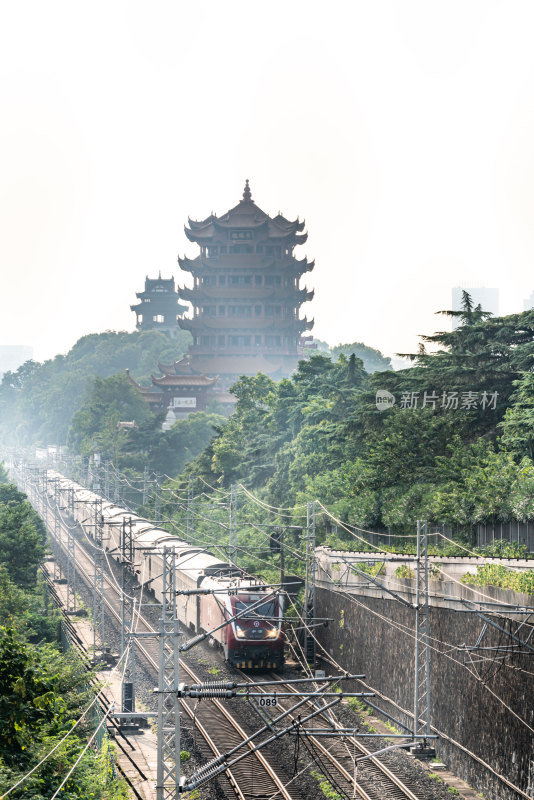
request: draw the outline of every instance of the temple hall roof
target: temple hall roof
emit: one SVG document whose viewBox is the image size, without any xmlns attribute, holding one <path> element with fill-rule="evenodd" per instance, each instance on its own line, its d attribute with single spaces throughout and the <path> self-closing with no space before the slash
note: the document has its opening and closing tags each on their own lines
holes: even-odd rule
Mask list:
<svg viewBox="0 0 534 800">
<path fill-rule="evenodd" d="M 128 369 L 126 369 L 126 374 L 129 382 L 138 389 L 145 400 L 150 403 L 157 404 L 163 402 L 164 396 L 162 392 L 154 389 L 152 386 L 144 387 L 132 378 Z"/>
<path fill-rule="evenodd" d="M 160 387 L 173 387 L 178 386 L 182 387 L 195 386 L 200 386 L 211 387 L 218 381 L 216 376 L 211 378 L 204 374 L 198 374 L 196 375 L 164 375 L 159 378 L 153 375 L 151 377 L 154 385 Z"/>
<path fill-rule="evenodd" d="M 190 356 L 186 355 L 180 360 L 178 360 L 168 366 L 158 361 L 158 367 L 164 375 L 200 375 L 203 373 L 198 370 L 193 368 Z"/>
<path fill-rule="evenodd" d="M 198 362 L 202 364 L 202 369 L 207 373 L 212 373 L 238 375 L 244 374 L 253 375 L 260 372 L 270 375 L 277 373 L 283 368 L 283 361 L 279 357 L 275 357 L 271 360 L 259 355 L 249 356 L 229 356 L 198 357 Z"/>
</svg>

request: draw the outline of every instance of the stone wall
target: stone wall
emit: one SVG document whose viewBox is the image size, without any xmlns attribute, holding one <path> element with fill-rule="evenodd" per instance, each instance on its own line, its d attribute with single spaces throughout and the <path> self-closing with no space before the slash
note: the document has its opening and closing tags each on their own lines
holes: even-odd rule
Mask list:
<svg viewBox="0 0 534 800">
<path fill-rule="evenodd" d="M 430 611 L 431 636 L 438 640 L 433 642 L 431 676 L 432 698 L 432 724 L 439 730 L 465 746 L 530 797 L 534 797 L 534 735 L 492 693 L 503 699 L 512 710 L 534 727 L 534 655 L 512 654 L 503 662 L 487 651 L 469 654 L 456 648 L 475 644 L 484 624 L 477 616 L 435 606 Z M 317 616 L 335 618 L 327 627 L 317 629 L 320 644 L 345 670 L 366 675 L 366 682 L 405 709 L 412 711 L 413 705 L 415 612 L 396 601 L 319 588 L 317 592 Z M 441 739 L 435 744 L 439 755 L 452 770 L 487 798 L 494 800 L 506 800 L 522 796 L 509 789 L 488 770 L 445 740 Z M 484 648 L 510 644 L 510 637 L 490 627 L 482 642 Z M 383 704 L 384 709 L 406 724 L 412 723 L 392 705 Z M 510 621 L 498 619 L 504 628 L 509 627 Z"/>
</svg>

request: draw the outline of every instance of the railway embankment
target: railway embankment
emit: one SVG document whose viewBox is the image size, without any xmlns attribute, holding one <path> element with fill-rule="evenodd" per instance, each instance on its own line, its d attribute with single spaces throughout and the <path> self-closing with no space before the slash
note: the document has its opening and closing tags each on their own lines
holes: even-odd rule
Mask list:
<svg viewBox="0 0 534 800">
<path fill-rule="evenodd" d="M 494 587 L 466 585 L 460 581 L 467 561 L 473 561 L 468 571 L 476 573 L 476 559 L 450 560 L 444 564 L 432 566 L 429 587 L 431 723 L 440 737 L 436 742 L 437 755 L 457 774 L 485 797 L 497 800 L 534 797 L 534 711 L 532 701 L 534 685 L 532 622 L 528 613 L 513 613 L 518 609 L 534 605 L 533 596 Z M 318 629 L 319 652 L 325 660 L 352 672 L 365 674 L 367 684 L 379 693 L 379 703 L 385 711 L 410 727 L 413 721 L 415 652 L 415 610 L 387 592 L 386 588 L 409 603 L 415 603 L 415 579 L 409 576 L 409 557 L 401 557 L 384 562 L 383 573 L 378 572 L 379 554 L 366 555 L 384 589 L 379 587 L 364 575 L 356 574 L 340 554 L 325 549 L 318 554 L 317 616 L 334 619 L 328 626 Z M 531 568 L 533 562 L 513 563 L 512 568 Z"/>
</svg>

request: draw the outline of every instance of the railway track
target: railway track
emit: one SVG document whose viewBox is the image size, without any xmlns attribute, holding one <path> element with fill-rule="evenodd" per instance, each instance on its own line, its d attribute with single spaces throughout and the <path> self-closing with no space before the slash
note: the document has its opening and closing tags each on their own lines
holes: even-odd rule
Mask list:
<svg viewBox="0 0 534 800">
<path fill-rule="evenodd" d="M 314 755 L 318 767 L 323 769 L 340 797 L 358 797 L 362 800 L 433 800 L 430 791 L 409 786 L 377 758 L 368 758 L 355 774 L 355 758 L 373 753 L 357 739 L 350 737 L 331 741 L 327 748 L 318 737 L 306 736 L 306 745 Z M 310 795 L 303 795 L 292 776 L 280 775 L 280 770 L 265 753 L 256 751 L 227 770 L 225 775 L 235 795 L 242 800 L 304 800 Z M 230 751 L 248 738 L 248 734 L 224 705 L 217 699 L 204 700 L 200 703 L 187 699 L 181 699 L 181 708 L 201 734 L 206 744 L 207 755 L 216 758 Z M 106 591 L 105 602 L 109 615 L 120 625 L 120 602 L 118 585 L 105 574 Z M 157 640 L 142 639 L 136 641 L 136 648 L 144 657 L 149 667 L 157 677 L 158 665 Z M 77 570 L 88 586 L 92 585 L 92 560 L 86 548 L 77 541 Z M 196 675 L 189 665 L 180 658 L 180 670 L 188 676 L 191 683 L 202 683 L 202 678 Z M 156 633 L 150 623 L 140 613 L 137 631 Z M 314 727 L 333 728 L 321 715 L 314 718 Z M 66 552 L 66 527 L 61 523 L 60 546 Z M 49 519 L 50 509 L 46 509 L 45 520 L 49 530 L 53 530 Z M 279 701 L 283 711 L 288 709 L 288 702 Z M 251 682 L 251 678 L 245 673 L 241 673 L 244 681 Z M 287 691 L 296 691 L 290 685 L 285 685 Z M 310 701 L 310 705 L 316 711 L 317 705 Z M 254 745 L 249 742 L 248 746 L 251 751 Z M 276 679 L 283 681 L 277 674 Z"/>
<path fill-rule="evenodd" d="M 423 792 L 408 785 L 396 775 L 383 763 L 377 758 L 370 758 L 365 761 L 365 766 L 360 767 L 356 777 L 355 772 L 355 759 L 364 755 L 371 755 L 372 751 L 365 747 L 359 739 L 348 736 L 338 740 L 326 740 L 331 743 L 327 748 L 318 737 L 306 736 L 306 741 L 317 755 L 317 760 L 329 765 L 336 773 L 335 782 L 347 797 L 357 796 L 364 800 L 428 800 L 432 800 L 432 795 Z M 332 730 L 332 725 L 320 715 L 314 718 L 313 727 Z M 296 692 L 295 688 L 290 684 L 283 684 L 283 677 L 273 673 L 270 678 L 280 680 L 285 691 Z M 311 701 L 307 704 L 310 708 L 317 709 L 319 701 Z M 242 680 L 250 682 L 250 677 L 245 673 L 241 673 Z M 333 727 L 338 729 L 342 726 L 334 721 Z M 287 703 L 279 701 L 283 708 L 287 708 Z"/>
<path fill-rule="evenodd" d="M 296 786 L 289 792 L 285 787 L 287 776 L 280 776 L 277 768 L 263 752 L 253 751 L 254 744 L 248 745 L 251 755 L 225 771 L 226 777 L 239 800 L 307 800 Z M 181 699 L 181 707 L 201 734 L 211 752 L 212 757 L 218 757 L 238 746 L 248 735 L 222 702 L 216 699 L 204 700 L 200 703 L 187 699 Z M 157 640 L 144 639 L 135 641 L 136 651 L 142 654 L 154 674 L 154 680 L 157 684 L 158 662 L 158 647 Z M 109 577 L 105 575 L 106 592 L 104 600 L 109 614 L 117 624 L 121 624 L 119 589 Z M 85 547 L 77 541 L 76 570 L 90 588 L 92 584 L 92 560 Z M 201 679 L 186 662 L 180 659 L 180 670 L 187 675 L 190 683 L 202 683 Z M 156 633 L 152 625 L 140 614 L 137 618 L 137 632 Z M 46 508 L 45 519 L 48 529 L 52 530 L 49 517 L 50 510 Z M 61 534 L 60 546 L 66 552 L 66 544 Z M 61 523 L 61 533 L 66 535 L 66 527 Z"/>
</svg>

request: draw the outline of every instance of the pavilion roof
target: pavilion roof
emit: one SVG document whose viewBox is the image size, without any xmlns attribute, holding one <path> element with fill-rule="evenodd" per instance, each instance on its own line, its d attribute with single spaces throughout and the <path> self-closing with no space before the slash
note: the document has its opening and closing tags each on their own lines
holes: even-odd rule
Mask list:
<svg viewBox="0 0 534 800">
<path fill-rule="evenodd" d="M 162 278 L 160 271 L 158 278 L 149 278 L 148 275 L 145 278 L 145 291 L 150 291 L 158 287 L 175 291 L 175 280 L 173 275 L 170 279 Z"/>
</svg>

